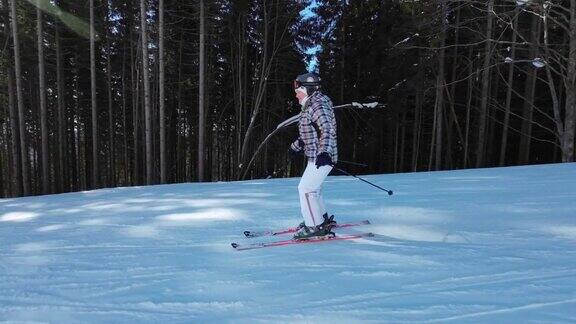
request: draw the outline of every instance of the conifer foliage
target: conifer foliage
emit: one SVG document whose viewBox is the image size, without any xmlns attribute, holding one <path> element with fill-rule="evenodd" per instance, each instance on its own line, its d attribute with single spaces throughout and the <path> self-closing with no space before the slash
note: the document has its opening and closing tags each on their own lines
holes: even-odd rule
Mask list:
<svg viewBox="0 0 576 324">
<path fill-rule="evenodd" d="M 44 1 L 0 0 L 0 163 L 0 197 L 45 194 L 120 186 L 201 181 L 216 181 L 298 175 L 303 164 L 287 159 L 286 147 L 297 136 L 293 127 L 274 137 L 251 166 L 249 162 L 259 144 L 280 122 L 300 112 L 292 88 L 293 77 L 312 68 L 321 74 L 324 90 L 336 104 L 379 101 L 384 108 L 373 110 L 342 109 L 337 112 L 340 160 L 368 165 L 348 164 L 349 171 L 364 173 L 402 172 L 574 161 L 576 98 L 576 0 L 549 1 L 525 0 L 482 1 L 462 0 L 361 0 L 219 0 L 201 1 L 150 0 L 132 1 L 91 0 L 89 4 L 64 0 Z"/>
</svg>

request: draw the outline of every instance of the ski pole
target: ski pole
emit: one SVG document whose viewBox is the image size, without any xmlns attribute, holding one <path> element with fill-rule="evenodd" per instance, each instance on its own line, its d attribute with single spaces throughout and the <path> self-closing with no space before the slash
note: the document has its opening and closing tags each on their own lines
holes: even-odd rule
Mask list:
<svg viewBox="0 0 576 324">
<path fill-rule="evenodd" d="M 356 178 L 379 189 L 384 191 L 388 193 L 388 195 L 392 195 L 393 193 L 393 191 L 392 190 L 388 190 L 381 187 L 368 181 L 353 174 L 351 174 L 333 165 L 334 169 L 335 169 L 349 176 L 355 177 Z"/>
<path fill-rule="evenodd" d="M 339 163 L 354 165 L 364 167 L 368 167 L 368 165 L 366 164 L 354 162 L 341 160 L 338 160 Z"/>
</svg>

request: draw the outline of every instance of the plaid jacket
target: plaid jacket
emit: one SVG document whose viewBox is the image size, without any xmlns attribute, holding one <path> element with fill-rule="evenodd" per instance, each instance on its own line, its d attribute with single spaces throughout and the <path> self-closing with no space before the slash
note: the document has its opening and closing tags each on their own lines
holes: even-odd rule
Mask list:
<svg viewBox="0 0 576 324">
<path fill-rule="evenodd" d="M 332 103 L 329 97 L 323 94 L 319 91 L 315 91 L 308 99 L 301 111 L 299 121 L 299 138 L 290 147 L 295 151 L 299 151 L 303 150 L 306 157 L 310 160 L 315 159 L 317 155 L 323 152 L 328 152 L 334 164 L 337 162 L 337 126 Z"/>
</svg>

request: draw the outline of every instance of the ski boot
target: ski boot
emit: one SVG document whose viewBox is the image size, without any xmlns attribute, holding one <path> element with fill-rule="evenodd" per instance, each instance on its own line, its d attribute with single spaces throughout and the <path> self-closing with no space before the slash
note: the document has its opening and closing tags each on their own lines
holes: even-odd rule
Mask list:
<svg viewBox="0 0 576 324">
<path fill-rule="evenodd" d="M 315 226 L 306 226 L 303 221 L 298 227 L 299 228 L 293 238 L 297 240 L 304 240 L 316 237 L 321 238 L 325 238 L 334 237 L 335 233 L 331 231 L 336 222 L 333 215 L 329 218 L 327 212 L 323 216 L 324 220 L 322 224 Z"/>
<path fill-rule="evenodd" d="M 322 238 L 328 236 L 330 233 L 327 232 L 319 226 L 303 226 L 299 231 L 294 234 L 293 239 L 298 240 L 305 240 L 313 238 Z"/>
</svg>

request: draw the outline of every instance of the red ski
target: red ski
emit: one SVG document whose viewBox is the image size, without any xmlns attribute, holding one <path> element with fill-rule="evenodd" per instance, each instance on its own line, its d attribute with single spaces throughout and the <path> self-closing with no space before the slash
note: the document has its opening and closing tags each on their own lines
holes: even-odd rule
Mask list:
<svg viewBox="0 0 576 324">
<path fill-rule="evenodd" d="M 293 228 L 289 228 L 280 230 L 252 231 L 244 231 L 244 235 L 249 238 L 259 237 L 266 236 L 274 236 L 288 234 L 297 232 L 299 228 L 295 227 Z M 371 221 L 365 220 L 360 222 L 340 223 L 337 224 L 332 227 L 334 229 L 352 227 L 364 225 L 369 225 Z"/>
<path fill-rule="evenodd" d="M 247 250 L 271 247 L 291 245 L 300 244 L 308 244 L 325 242 L 357 239 L 365 237 L 371 237 L 375 235 L 372 233 L 360 233 L 358 234 L 354 234 L 331 236 L 315 237 L 307 239 L 295 240 L 297 239 L 292 239 L 270 242 L 251 243 L 247 244 L 231 243 L 232 247 L 237 250 Z"/>
</svg>

